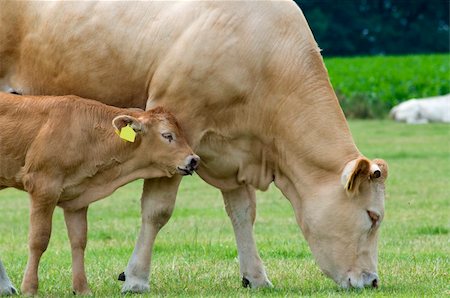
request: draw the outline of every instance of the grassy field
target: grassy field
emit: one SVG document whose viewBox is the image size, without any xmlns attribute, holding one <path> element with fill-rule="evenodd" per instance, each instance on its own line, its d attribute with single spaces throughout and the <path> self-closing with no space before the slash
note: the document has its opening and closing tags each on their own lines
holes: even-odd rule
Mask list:
<svg viewBox="0 0 450 298">
<path fill-rule="evenodd" d="M 379 271 L 381 286 L 376 290 L 341 290 L 330 280 L 323 276 L 314 262 L 307 244 L 296 225 L 290 205 L 274 187 L 263 193 L 258 193 L 258 212 L 255 232 L 259 250 L 275 288 L 260 290 L 241 289 L 236 249 L 231 226 L 225 212 L 219 192 L 195 177 L 188 177 L 183 181 L 174 215 L 157 239 L 153 262 L 150 294 L 142 296 L 213 296 L 217 297 L 284 296 L 380 296 L 411 297 L 450 296 L 450 265 L 449 220 L 450 186 L 450 127 L 446 125 L 411 126 L 387 121 L 351 121 L 350 125 L 359 149 L 370 158 L 381 157 L 389 161 L 390 175 L 387 186 L 386 217 L 382 227 L 379 248 Z M 142 182 L 135 182 L 119 190 L 112 196 L 91 206 L 89 214 L 90 231 L 86 260 L 87 273 L 91 288 L 96 297 L 120 297 L 121 282 L 117 281 L 117 276 L 125 267 L 133 248 L 140 224 L 139 197 Z M 27 258 L 28 202 L 26 193 L 5 189 L 0 194 L 0 254 L 15 285 L 19 287 Z M 54 219 L 54 228 L 50 245 L 41 262 L 40 275 L 40 295 L 47 297 L 71 296 L 71 279 L 70 250 L 61 210 L 57 210 Z"/>
<path fill-rule="evenodd" d="M 341 58 L 326 58 L 325 62 L 333 85 L 337 93 L 344 110 L 347 116 L 359 118 L 384 118 L 392 107 L 402 101 L 412 98 L 418 98 L 442 95 L 450 93 L 450 54 L 440 54 L 438 55 L 381 56 Z"/>
</svg>

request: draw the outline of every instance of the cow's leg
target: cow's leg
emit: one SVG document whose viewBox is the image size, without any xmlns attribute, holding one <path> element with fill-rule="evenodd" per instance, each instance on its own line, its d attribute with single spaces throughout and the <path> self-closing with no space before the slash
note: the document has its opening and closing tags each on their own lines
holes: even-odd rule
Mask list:
<svg viewBox="0 0 450 298">
<path fill-rule="evenodd" d="M 40 259 L 42 255 L 47 248 L 49 242 L 51 231 L 52 221 L 52 217 L 56 204 L 56 200 L 48 200 L 50 199 L 40 200 L 36 198 L 31 198 L 30 211 L 29 242 L 29 255 L 27 265 L 21 287 L 22 294 L 27 295 L 33 295 L 37 293 L 38 285 L 38 268 Z"/>
<path fill-rule="evenodd" d="M 253 288 L 264 287 L 273 287 L 267 276 L 263 265 L 258 253 L 253 235 L 253 226 L 256 214 L 256 201 L 255 190 L 250 186 L 244 186 L 232 191 L 222 191 L 226 210 L 231 220 L 234 230 L 237 245 L 240 264 L 240 270 L 242 277 L 242 283 L 244 287 L 249 286 Z"/>
<path fill-rule="evenodd" d="M 1 260 L 0 261 L 0 296 L 8 295 L 12 295 L 17 293 L 16 289 L 15 288 L 12 284 L 8 276 Z"/>
<path fill-rule="evenodd" d="M 84 265 L 84 254 L 87 242 L 87 207 L 72 212 L 64 210 L 64 216 L 70 241 L 72 254 L 72 281 L 74 293 L 84 295 L 90 294 L 90 290 L 88 286 Z"/>
<path fill-rule="evenodd" d="M 144 292 L 149 290 L 149 285 L 150 265 L 153 245 L 157 234 L 162 227 L 168 222 L 172 214 L 175 203 L 178 187 L 181 180 L 181 176 L 175 176 L 171 178 L 163 178 L 147 180 L 144 183 L 144 188 L 141 200 L 142 224 L 140 233 L 132 255 L 130 259 L 125 273 L 120 275 L 119 279 L 126 279 L 122 289 L 122 293 L 133 292 L 137 293 Z"/>
</svg>

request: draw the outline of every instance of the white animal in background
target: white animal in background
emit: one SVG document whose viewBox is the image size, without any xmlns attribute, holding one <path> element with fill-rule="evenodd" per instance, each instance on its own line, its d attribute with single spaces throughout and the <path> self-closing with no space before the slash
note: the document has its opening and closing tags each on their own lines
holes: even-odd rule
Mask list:
<svg viewBox="0 0 450 298">
<path fill-rule="evenodd" d="M 450 123 L 450 94 L 446 95 L 420 99 L 411 99 L 401 103 L 391 109 L 390 116 L 395 120 L 401 122 L 405 122 L 409 124 L 422 124 L 432 122 L 437 122 Z"/>
</svg>

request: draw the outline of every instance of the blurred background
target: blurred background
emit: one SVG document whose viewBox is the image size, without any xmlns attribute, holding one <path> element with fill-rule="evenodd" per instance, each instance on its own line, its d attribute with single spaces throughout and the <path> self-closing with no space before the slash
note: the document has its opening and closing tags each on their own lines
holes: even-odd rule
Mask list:
<svg viewBox="0 0 450 298">
<path fill-rule="evenodd" d="M 430 53 L 449 53 L 449 0 L 342 0 L 338 1 L 322 0 L 295 0 L 300 5 L 314 33 L 316 39 L 323 51 L 323 56 L 388 55 Z"/>
<path fill-rule="evenodd" d="M 450 1 L 445 0 L 296 0 L 306 17 L 322 52 L 334 87 L 347 116 L 353 118 L 385 118 L 393 106 L 407 99 L 442 95 L 450 93 L 450 64 L 449 11 Z"/>
</svg>

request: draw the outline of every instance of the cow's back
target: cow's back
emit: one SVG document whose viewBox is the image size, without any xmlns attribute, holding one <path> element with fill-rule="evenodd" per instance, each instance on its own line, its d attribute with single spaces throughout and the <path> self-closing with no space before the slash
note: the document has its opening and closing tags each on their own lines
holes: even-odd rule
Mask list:
<svg viewBox="0 0 450 298">
<path fill-rule="evenodd" d="M 213 100 L 205 104 L 216 104 L 223 101 L 223 95 L 232 100 L 249 95 L 255 83 L 261 78 L 271 57 L 271 53 L 280 45 L 274 37 L 284 34 L 291 26 L 288 11 L 292 14 L 294 4 L 287 2 L 236 3 L 216 2 L 58 2 L 21 3 L 6 1 L 1 3 L 3 14 L 15 15 L 14 22 L 10 17 L 4 19 L 2 36 L 10 36 L 0 50 L 4 62 L 0 67 L 0 85 L 9 86 L 26 94 L 52 94 L 56 95 L 75 94 L 83 97 L 94 98 L 115 106 L 136 107 L 144 108 L 148 96 L 161 97 L 186 78 L 187 97 L 192 96 Z M 2 72 L 6 74 L 1 83 Z"/>
</svg>

